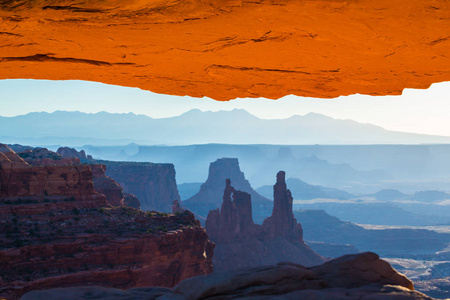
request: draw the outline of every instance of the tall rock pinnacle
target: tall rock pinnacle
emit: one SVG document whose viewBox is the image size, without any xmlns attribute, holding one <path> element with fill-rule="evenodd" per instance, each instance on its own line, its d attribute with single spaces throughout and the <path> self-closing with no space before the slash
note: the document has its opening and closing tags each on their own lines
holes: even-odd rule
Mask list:
<svg viewBox="0 0 450 300">
<path fill-rule="evenodd" d="M 287 238 L 302 239 L 302 232 L 300 223 L 297 226 L 297 221 L 294 217 L 292 210 L 293 200 L 290 190 L 288 190 L 285 181 L 285 171 L 279 171 L 276 176 L 277 180 L 274 186 L 274 205 L 271 217 L 267 218 L 263 223 L 263 227 L 267 230 L 267 234 L 272 237 L 278 237 L 282 236 Z"/>
</svg>

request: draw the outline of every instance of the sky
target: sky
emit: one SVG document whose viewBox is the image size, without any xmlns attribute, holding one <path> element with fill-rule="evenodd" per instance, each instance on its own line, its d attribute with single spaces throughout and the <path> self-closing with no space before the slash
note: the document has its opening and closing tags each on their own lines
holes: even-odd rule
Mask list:
<svg viewBox="0 0 450 300">
<path fill-rule="evenodd" d="M 142 114 L 157 118 L 176 116 L 192 109 L 198 109 L 205 111 L 231 110 L 236 108 L 243 109 L 260 118 L 267 119 L 287 118 L 293 115 L 304 115 L 312 112 L 326 115 L 338 119 L 351 119 L 358 122 L 374 124 L 390 130 L 428 134 L 450 136 L 450 82 L 439 83 L 433 84 L 428 90 L 405 89 L 401 96 L 370 96 L 358 94 L 330 99 L 322 99 L 301 97 L 290 95 L 277 100 L 243 98 L 225 102 L 221 102 L 206 98 L 195 98 L 156 94 L 151 92 L 133 88 L 108 85 L 94 82 L 78 81 L 60 81 L 12 79 L 0 81 L 0 116 L 8 117 L 42 111 L 52 112 L 57 110 L 78 111 L 89 113 L 104 111 L 115 113 L 129 113 Z"/>
</svg>

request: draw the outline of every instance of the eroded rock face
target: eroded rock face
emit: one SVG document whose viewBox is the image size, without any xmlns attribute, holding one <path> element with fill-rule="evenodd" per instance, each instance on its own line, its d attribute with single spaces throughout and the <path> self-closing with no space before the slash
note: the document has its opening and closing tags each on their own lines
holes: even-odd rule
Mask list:
<svg viewBox="0 0 450 300">
<path fill-rule="evenodd" d="M 140 202 L 138 198 L 132 194 L 125 193 L 124 202 L 125 205 L 131 207 L 138 209 L 140 209 Z"/>
<path fill-rule="evenodd" d="M 30 292 L 24 296 L 22 300 L 49 299 L 59 299 L 69 294 L 82 299 L 122 299 L 175 299 L 179 300 L 190 299 L 309 299 L 313 300 L 326 299 L 392 299 L 396 300 L 411 299 L 433 299 L 419 292 L 414 291 L 411 281 L 404 276 L 398 273 L 386 262 L 380 259 L 376 254 L 368 252 L 362 254 L 345 256 L 334 260 L 317 267 L 307 268 L 300 265 L 289 263 L 260 267 L 242 269 L 232 271 L 215 273 L 205 276 L 194 277 L 183 281 L 171 290 L 158 288 L 132 289 L 126 291 L 96 287 L 91 288 L 87 287 Z"/>
<path fill-rule="evenodd" d="M 258 225 L 253 222 L 252 215 L 252 204 L 250 194 L 235 190 L 231 185 L 231 181 L 227 178 L 221 210 L 211 210 L 207 218 L 205 227 L 211 240 L 216 244 L 215 254 L 213 260 L 215 271 L 229 270 L 244 267 L 251 267 L 288 261 L 310 266 L 322 263 L 326 260 L 310 249 L 303 241 L 301 224 L 297 224 L 292 212 L 292 198 L 284 180 L 284 172 L 277 173 L 277 182 L 274 186 L 274 207 L 272 216 L 263 221 L 263 225 Z"/>
<path fill-rule="evenodd" d="M 264 220 L 263 225 L 267 233 L 271 238 L 280 237 L 285 237 L 303 240 L 303 235 L 301 225 L 297 223 L 292 211 L 293 203 L 293 198 L 290 191 L 287 188 L 285 181 L 285 172 L 281 171 L 277 173 L 276 179 L 276 183 L 273 188 L 274 190 L 274 204 L 272 216 Z"/>
<path fill-rule="evenodd" d="M 164 2 L 153 0 L 110 0 L 100 1 L 50 0 L 41 1 L 7 0 L 0 3 L 0 78 L 27 78 L 60 80 L 79 79 L 133 87 L 174 95 L 206 96 L 216 99 L 225 100 L 240 97 L 259 97 L 278 98 L 290 94 L 313 97 L 334 97 L 356 93 L 377 95 L 398 94 L 405 88 L 427 88 L 431 83 L 450 80 L 449 43 L 449 27 L 450 3 L 445 0 L 424 1 L 420 0 L 298 1 L 287 0 L 237 1 L 202 1 Z"/>
<path fill-rule="evenodd" d="M 64 157 L 59 154 L 49 150 L 46 148 L 35 148 L 31 149 L 27 149 L 17 154 L 29 164 L 33 166 L 61 166 L 80 165 L 80 159 L 77 157 Z"/>
<path fill-rule="evenodd" d="M 109 203 L 114 206 L 124 206 L 122 205 L 133 207 L 140 210 L 140 203 L 137 197 L 132 194 L 125 193 L 122 187 L 115 181 L 109 177 L 105 175 L 106 166 L 101 164 L 94 164 L 90 165 L 93 175 L 94 188 L 98 192 L 105 195 Z"/>
<path fill-rule="evenodd" d="M 182 204 L 195 213 L 203 217 L 207 216 L 209 211 L 221 207 L 222 201 L 226 201 L 219 196 L 223 194 L 223 183 L 228 179 L 230 179 L 236 189 L 247 193 L 251 195 L 253 208 L 253 217 L 256 223 L 262 223 L 265 217 L 269 216 L 273 205 L 272 201 L 263 197 L 253 190 L 249 182 L 245 178 L 244 174 L 240 169 L 238 159 L 234 158 L 221 158 L 210 164 L 208 177 L 205 183 L 201 187 L 199 193 L 186 200 Z"/>
<path fill-rule="evenodd" d="M 57 151 L 58 154 L 64 157 L 75 157 L 81 160 L 83 160 L 87 159 L 86 154 L 84 150 L 78 151 L 76 149 L 68 147 L 59 147 Z"/>
<path fill-rule="evenodd" d="M 140 200 L 141 209 L 146 210 L 155 210 L 168 213 L 172 211 L 172 205 L 174 200 L 180 201 L 175 176 L 175 169 L 173 164 L 160 164 L 146 163 L 124 162 L 101 161 L 101 163 L 106 165 L 106 175 L 114 180 L 122 186 L 125 192 L 135 195 Z"/>
<path fill-rule="evenodd" d="M 131 208 L 122 207 L 90 209 L 79 209 L 50 204 L 32 204 L 10 207 L 9 213 L 2 212 L 0 239 L 1 243 L 0 254 L 1 281 L 0 296 L 9 299 L 16 299 L 25 292 L 38 289 L 87 285 L 98 285 L 123 288 L 129 288 L 150 285 L 172 287 L 181 280 L 193 276 L 212 273 L 211 259 L 213 246 L 209 241 L 205 231 L 191 213 L 187 212 L 180 214 L 167 216 L 157 213 L 147 213 Z M 24 207 L 26 214 L 19 214 Z"/>
<path fill-rule="evenodd" d="M 0 144 L 0 203 L 7 201 L 30 200 L 37 202 L 53 200 L 59 201 L 69 199 L 76 200 L 82 202 L 86 208 L 90 208 L 108 205 L 104 196 L 95 192 L 92 177 L 92 173 L 88 165 L 76 165 L 60 166 L 56 165 L 44 166 L 31 166 L 6 145 Z M 38 161 L 43 161 L 39 157 Z"/>
<path fill-rule="evenodd" d="M 212 272 L 212 265 L 211 261 L 213 245 L 208 239 L 206 232 L 190 212 L 183 212 L 173 215 L 154 212 L 145 213 L 129 207 L 111 207 L 103 194 L 97 193 L 94 189 L 92 172 L 88 165 L 55 166 L 31 166 L 5 145 L 0 146 L 0 298 L 15 299 L 27 291 L 52 287 L 73 286 L 89 284 L 126 288 L 151 285 L 172 287 L 185 278 Z M 95 174 L 104 174 L 103 166 L 94 166 Z"/>
</svg>

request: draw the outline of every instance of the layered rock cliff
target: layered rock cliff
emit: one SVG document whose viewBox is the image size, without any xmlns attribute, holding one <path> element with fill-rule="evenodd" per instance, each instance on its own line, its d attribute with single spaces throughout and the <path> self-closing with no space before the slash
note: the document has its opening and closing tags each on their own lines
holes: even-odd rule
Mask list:
<svg viewBox="0 0 450 300">
<path fill-rule="evenodd" d="M 212 273 L 212 265 L 211 261 L 213 244 L 209 241 L 205 231 L 191 213 L 166 214 L 155 212 L 146 212 L 126 207 L 111 207 L 106 200 L 105 196 L 95 192 L 92 173 L 89 165 L 59 166 L 31 166 L 5 145 L 0 146 L 0 298 L 15 299 L 27 291 L 46 288 L 85 285 L 99 285 L 124 288 L 153 285 L 171 287 L 187 277 Z"/>
<path fill-rule="evenodd" d="M 226 100 L 238 97 L 266 97 L 275 99 L 291 94 L 310 97 L 335 97 L 357 93 L 377 95 L 400 94 L 404 88 L 426 88 L 432 83 L 450 80 L 450 63 L 448 56 L 450 45 L 450 3 L 446 0 L 383 0 L 333 1 L 325 0 L 303 1 L 284 0 L 234 1 L 198 1 L 114 0 L 92 1 L 58 0 L 2 0 L 0 6 L 0 79 L 25 78 L 61 80 L 78 79 L 139 88 L 172 95 L 207 96 L 215 99 Z"/>
<path fill-rule="evenodd" d="M 75 157 L 81 160 L 86 160 L 87 158 L 86 154 L 84 150 L 78 151 L 76 149 L 68 147 L 60 147 L 59 149 L 58 147 L 57 154 L 58 154 L 64 157 Z"/>
<path fill-rule="evenodd" d="M 117 162 L 100 160 L 96 160 L 82 151 L 78 152 L 75 148 L 59 148 L 57 152 L 66 157 L 79 158 L 84 162 L 86 162 L 94 166 L 94 182 L 96 189 L 108 196 L 112 197 L 114 205 L 125 205 L 146 210 L 153 210 L 165 212 L 171 212 L 173 200 L 180 201 L 175 176 L 175 170 L 173 164 L 140 163 L 132 162 Z M 95 165 L 101 165 L 104 167 L 95 167 Z"/>
<path fill-rule="evenodd" d="M 110 177 L 122 186 L 125 192 L 135 195 L 139 199 L 142 210 L 155 210 L 163 212 L 172 212 L 172 205 L 174 200 L 180 201 L 175 176 L 175 169 L 173 164 L 140 163 L 130 162 L 96 161 L 106 165 L 106 176 Z"/>
<path fill-rule="evenodd" d="M 255 222 L 260 223 L 269 215 L 273 205 L 272 201 L 263 197 L 253 190 L 249 182 L 245 178 L 244 174 L 240 169 L 238 159 L 234 158 L 221 158 L 210 164 L 208 177 L 205 183 L 202 184 L 199 192 L 190 198 L 182 202 L 183 205 L 195 213 L 203 217 L 207 216 L 209 211 L 220 207 L 222 202 L 221 196 L 223 192 L 223 183 L 226 179 L 230 179 L 236 189 L 250 194 L 252 198 L 253 216 Z"/>
<path fill-rule="evenodd" d="M 95 190 L 100 193 L 105 195 L 109 203 L 114 206 L 129 206 L 140 210 L 140 203 L 137 197 L 132 194 L 125 193 L 121 185 L 112 179 L 105 174 L 106 166 L 101 164 L 91 164 L 91 169 L 93 173 L 93 181 Z"/>
<path fill-rule="evenodd" d="M 274 264 L 285 261 L 299 263 L 307 266 L 318 265 L 326 260 L 310 249 L 303 241 L 302 227 L 295 219 L 292 212 L 292 199 L 284 181 L 285 175 L 282 171 L 277 174 L 277 182 L 274 186 L 274 204 L 272 216 L 265 219 L 262 225 L 254 224 L 252 217 L 252 204 L 251 195 L 233 188 L 229 179 L 227 179 L 223 197 L 222 209 L 211 210 L 207 218 L 205 227 L 210 238 L 216 245 L 213 261 L 214 268 L 218 271 L 234 269 L 241 267 L 253 267 L 268 264 Z"/>
<path fill-rule="evenodd" d="M 71 157 L 63 156 L 58 153 L 51 151 L 46 148 L 31 148 L 33 149 L 28 149 L 21 151 L 18 155 L 28 163 L 33 166 L 50 166 L 55 165 L 59 166 L 80 165 L 80 161 L 79 157 Z"/>
<path fill-rule="evenodd" d="M 76 149 L 65 147 L 60 147 L 56 153 L 45 148 L 38 148 L 26 149 L 18 154 L 24 161 L 33 166 L 81 166 L 81 162 L 94 162 L 91 157 L 89 159 L 82 149 L 79 153 Z M 123 188 L 116 182 L 105 174 L 106 166 L 99 164 L 89 164 L 93 176 L 94 190 L 99 193 L 105 195 L 108 203 L 114 206 L 120 206 L 124 205 L 140 209 L 140 203 L 136 196 L 124 192 Z"/>
<path fill-rule="evenodd" d="M 376 254 L 368 252 L 362 254 L 345 256 L 316 267 L 306 268 L 300 265 L 289 263 L 268 266 L 249 268 L 225 272 L 214 273 L 209 275 L 196 277 L 185 280 L 172 289 L 154 288 L 137 288 L 124 291 L 117 289 L 107 289 L 99 287 L 87 287 L 64 289 L 55 289 L 31 292 L 25 295 L 21 300 L 59 299 L 63 298 L 70 294 L 78 299 L 129 299 L 140 300 L 157 299 L 161 300 L 168 299 L 186 300 L 191 299 L 306 299 L 310 300 L 331 299 L 354 300 L 354 299 L 393 300 L 415 299 L 419 300 L 431 300 L 434 299 L 414 290 L 412 282 L 403 275 L 398 273 L 386 262 L 380 259 Z"/>
<path fill-rule="evenodd" d="M 53 200 L 58 201 L 70 199 L 83 203 L 84 208 L 90 208 L 97 207 L 101 205 L 106 206 L 107 202 L 104 196 L 95 192 L 92 180 L 92 173 L 89 166 L 85 165 L 69 165 L 31 166 L 20 157 L 6 145 L 0 144 L 0 203 L 9 202 L 14 203 L 26 200 L 37 202 L 41 202 Z"/>
</svg>

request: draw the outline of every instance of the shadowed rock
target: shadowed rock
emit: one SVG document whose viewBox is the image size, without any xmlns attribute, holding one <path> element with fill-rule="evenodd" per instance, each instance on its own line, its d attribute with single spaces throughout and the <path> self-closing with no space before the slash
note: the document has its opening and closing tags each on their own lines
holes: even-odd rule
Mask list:
<svg viewBox="0 0 450 300">
<path fill-rule="evenodd" d="M 254 224 L 252 217 L 252 203 L 250 194 L 234 189 L 229 179 L 226 180 L 221 209 L 211 210 L 208 215 L 205 227 L 211 240 L 216 244 L 215 253 L 213 260 L 213 264 L 216 271 L 235 269 L 241 267 L 252 267 L 267 264 L 274 264 L 284 261 L 289 261 L 309 266 L 320 264 L 326 260 L 310 249 L 303 241 L 301 226 L 294 217 L 292 211 L 292 198 L 284 180 L 284 172 L 280 171 L 277 175 L 277 182 L 274 186 L 274 206 L 272 216 L 263 221 L 263 225 Z"/>
<path fill-rule="evenodd" d="M 94 187 L 96 191 L 105 195 L 109 203 L 114 206 L 124 206 L 122 205 L 133 207 L 140 210 L 140 203 L 137 197 L 132 194 L 125 193 L 122 187 L 116 181 L 109 177 L 105 173 L 106 169 L 106 165 L 96 164 L 92 164 L 91 167 L 93 174 Z"/>
<path fill-rule="evenodd" d="M 98 193 L 94 190 L 93 175 L 89 165 L 49 166 L 31 166 L 8 147 L 0 143 L 0 298 L 14 300 L 26 292 L 33 290 L 55 287 L 68 287 L 88 284 L 127 288 L 151 285 L 172 287 L 183 279 L 212 272 L 211 258 L 214 245 L 209 241 L 205 230 L 189 211 L 174 215 L 153 212 L 146 212 L 126 207 L 111 207 L 103 194 Z M 109 189 L 106 194 L 111 193 L 110 198 L 119 201 L 123 195 L 118 187 L 114 185 L 115 189 Z M 104 166 L 98 165 L 93 167 L 96 175 L 104 175 Z"/>
<path fill-rule="evenodd" d="M 306 299 L 310 300 L 329 299 L 370 299 L 374 300 L 381 299 L 399 300 L 414 299 L 429 300 L 433 299 L 421 293 L 414 291 L 412 282 L 404 276 L 395 271 L 388 263 L 380 259 L 376 254 L 368 252 L 360 254 L 344 256 L 319 266 L 310 268 L 290 263 L 282 263 L 275 265 L 242 269 L 231 271 L 214 273 L 209 275 L 190 278 L 183 281 L 171 290 L 167 290 L 159 288 L 133 289 L 125 291 L 96 287 L 88 288 L 88 287 L 29 292 L 21 300 L 54 299 L 67 299 L 67 295 L 73 295 L 74 299 L 170 299 L 183 300 L 206 299 Z"/>
<path fill-rule="evenodd" d="M 209 211 L 221 207 L 222 202 L 226 200 L 220 196 L 223 194 L 223 182 L 228 179 L 232 181 L 235 188 L 251 195 L 253 208 L 253 219 L 259 224 L 269 215 L 273 204 L 269 199 L 263 197 L 253 190 L 249 182 L 245 178 L 244 174 L 240 169 L 238 159 L 234 158 L 221 158 L 210 164 L 208 177 L 205 183 L 202 184 L 199 192 L 187 200 L 183 201 L 183 205 L 198 215 L 205 217 L 208 215 Z M 224 209 L 228 209 L 227 204 Z"/>
</svg>

